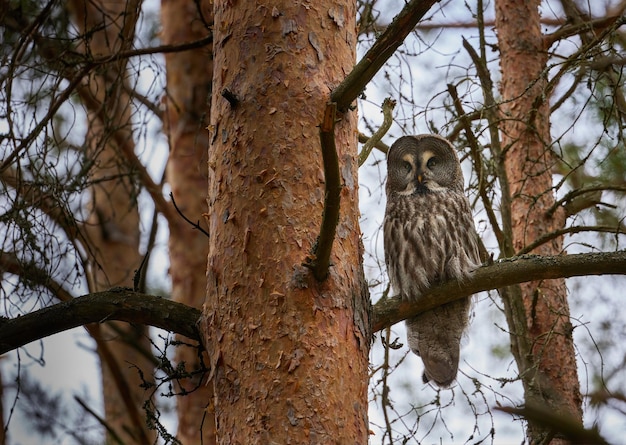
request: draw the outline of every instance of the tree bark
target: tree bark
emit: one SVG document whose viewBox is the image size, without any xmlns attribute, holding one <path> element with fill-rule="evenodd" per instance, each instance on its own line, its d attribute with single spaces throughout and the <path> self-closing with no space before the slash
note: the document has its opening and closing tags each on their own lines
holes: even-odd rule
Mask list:
<svg viewBox="0 0 626 445">
<path fill-rule="evenodd" d="M 207 212 L 206 195 L 208 180 L 207 164 L 208 140 L 206 128 L 209 123 L 210 100 L 213 65 L 211 45 L 183 52 L 165 53 L 167 89 L 164 101 L 166 108 L 164 129 L 169 139 L 170 151 L 166 172 L 177 207 L 188 218 L 195 222 L 204 222 L 203 214 Z M 208 240 L 205 234 L 195 229 L 181 217 L 169 221 L 169 253 L 173 300 L 200 309 L 206 297 L 206 264 L 208 252 Z M 215 418 L 212 408 L 213 391 L 211 385 L 207 385 L 206 376 L 200 373 L 191 378 L 179 381 L 181 396 L 177 398 L 178 421 L 177 439 L 184 444 L 215 444 Z M 199 40 L 211 33 L 208 28 L 212 23 L 212 3 L 208 0 L 161 0 L 162 36 L 163 44 L 180 44 Z M 185 365 L 186 372 L 198 372 L 202 367 L 197 349 L 179 345 L 176 351 L 175 361 Z"/>
<path fill-rule="evenodd" d="M 137 205 L 138 188 L 129 169 L 120 142 L 132 151 L 133 145 L 130 100 L 124 85 L 127 60 L 123 59 L 103 66 L 90 75 L 86 89 L 82 89 L 88 110 L 88 129 L 86 137 L 88 156 L 95 162 L 92 178 L 90 215 L 86 227 L 91 269 L 90 290 L 97 291 L 120 285 L 131 286 L 134 271 L 139 267 L 141 260 L 139 252 L 139 215 Z M 105 415 L 108 425 L 129 443 L 145 443 L 154 439 L 154 432 L 148 429 L 142 415 L 145 392 L 138 372 L 131 364 L 143 370 L 146 376 L 152 375 L 152 364 L 137 349 L 151 350 L 146 328 L 116 322 L 114 330 L 110 324 L 89 330 L 97 342 L 101 363 Z M 88 2 L 76 0 L 69 3 L 76 24 L 84 36 L 80 50 L 95 57 L 110 55 L 131 48 L 140 5 L 140 1 Z"/>
<path fill-rule="evenodd" d="M 215 1 L 213 100 L 212 104 L 209 158 L 209 221 L 210 233 L 207 293 L 204 315 L 205 342 L 210 353 L 219 444 L 314 443 L 368 443 L 367 404 L 368 360 L 369 343 L 368 312 L 369 302 L 362 270 L 358 220 L 356 114 L 349 110 L 335 127 L 342 185 L 341 210 L 328 279 L 319 283 L 303 265 L 319 234 L 324 196 L 322 160 L 318 130 L 330 92 L 354 66 L 356 38 L 355 27 L 355 1 L 340 6 L 327 0 L 306 5 L 287 1 L 275 1 L 268 7 L 248 2 Z"/>
<path fill-rule="evenodd" d="M 501 136 L 506 173 L 510 189 L 510 207 L 513 247 L 516 252 L 544 235 L 563 228 L 565 224 L 565 211 L 560 207 L 549 217 L 549 211 L 555 202 L 551 172 L 556 159 L 551 149 L 549 103 L 545 96 L 547 53 L 540 30 L 539 0 L 524 2 L 509 0 L 497 0 L 495 4 L 502 77 Z M 514 289 L 508 289 L 509 298 L 505 299 L 505 309 L 511 331 L 512 348 L 524 386 L 527 403 L 544 406 L 582 421 L 581 401 L 565 282 L 562 278 L 525 283 Z M 551 439 L 551 429 L 529 420 L 528 436 L 530 443 L 562 443 L 558 436 Z M 555 255 L 563 252 L 562 236 L 534 248 L 531 252 L 543 255 Z"/>
</svg>

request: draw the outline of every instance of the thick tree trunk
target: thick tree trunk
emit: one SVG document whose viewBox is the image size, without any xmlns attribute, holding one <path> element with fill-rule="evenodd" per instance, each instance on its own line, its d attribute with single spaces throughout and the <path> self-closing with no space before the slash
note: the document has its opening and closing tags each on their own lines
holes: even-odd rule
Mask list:
<svg viewBox="0 0 626 445">
<path fill-rule="evenodd" d="M 265 7 L 256 3 L 215 0 L 213 97 L 209 157 L 209 221 L 210 233 L 207 294 L 204 316 L 206 341 L 211 360 L 219 444 L 316 443 L 363 444 L 368 442 L 367 397 L 369 339 L 367 313 L 369 303 L 362 271 L 357 199 L 356 114 L 350 110 L 337 125 L 336 136 L 342 183 L 341 214 L 331 260 L 330 276 L 323 282 L 317 282 L 302 264 L 316 241 L 320 227 L 324 195 L 324 176 L 318 129 L 330 92 L 353 67 L 355 55 L 355 1 L 340 6 L 328 0 L 307 4 L 282 0 Z"/>
<path fill-rule="evenodd" d="M 209 123 L 209 111 L 213 65 L 212 60 L 212 46 L 181 52 L 165 53 L 167 75 L 167 90 L 164 100 L 166 111 L 164 118 L 165 130 L 169 137 L 170 151 L 167 167 L 167 178 L 177 205 L 183 214 L 194 222 L 201 222 L 206 229 L 203 216 L 206 212 L 208 138 L 206 128 Z M 206 297 L 206 264 L 208 252 L 208 240 L 205 234 L 193 227 L 181 217 L 170 222 L 169 250 L 170 258 L 170 275 L 172 279 L 172 298 L 176 301 L 200 309 Z M 194 377 L 180 381 L 182 396 L 177 399 L 179 421 L 177 437 L 183 444 L 202 444 L 209 445 L 215 443 L 215 417 L 212 409 L 213 387 L 206 384 L 206 376 L 197 373 Z M 212 21 L 212 3 L 208 0 L 163 0 L 161 4 L 162 31 L 161 36 L 164 44 L 178 44 L 191 42 L 206 37 L 210 32 L 208 28 Z M 197 372 L 201 367 L 198 350 L 180 345 L 176 352 L 176 362 L 185 364 L 187 372 Z"/>
<path fill-rule="evenodd" d="M 99 291 L 115 286 L 132 286 L 134 273 L 141 261 L 138 249 L 139 241 L 139 217 L 136 200 L 138 188 L 132 179 L 133 175 L 123 154 L 121 145 L 131 152 L 134 146 L 131 127 L 131 101 L 124 87 L 126 60 L 121 60 L 101 67 L 90 76 L 86 89 L 81 90 L 88 109 L 88 128 L 86 139 L 90 157 L 96 164 L 92 178 L 90 215 L 86 228 L 88 236 L 88 250 L 91 255 L 91 268 L 90 291 Z M 151 351 L 146 328 L 123 323 L 117 323 L 89 329 L 97 342 L 101 363 L 106 423 L 127 443 L 145 443 L 154 439 L 154 432 L 147 429 L 142 407 L 145 397 L 142 381 L 135 366 L 142 370 L 147 377 L 151 375 L 152 364 L 139 350 Z M 113 54 L 130 48 L 139 11 L 140 1 L 88 2 L 76 0 L 69 3 L 77 26 L 85 37 L 80 50 L 96 57 Z"/>
<path fill-rule="evenodd" d="M 550 148 L 550 113 L 548 100 L 545 96 L 547 51 L 544 47 L 540 27 L 539 0 L 523 2 L 511 0 L 496 0 L 496 23 L 501 60 L 502 125 L 501 130 L 505 167 L 511 193 L 510 201 L 513 247 L 518 251 L 541 236 L 564 227 L 565 215 L 561 208 L 548 217 L 548 211 L 555 201 L 552 185 L 552 168 L 556 160 Z M 527 404 L 538 404 L 582 420 L 581 402 L 565 282 L 560 279 L 527 283 L 512 291 L 506 305 L 511 331 L 513 350 L 523 380 Z M 563 253 L 562 237 L 558 237 L 532 251 L 545 256 Z M 552 431 L 530 422 L 528 432 L 530 443 L 543 443 Z M 551 443 L 561 443 L 557 435 Z"/>
</svg>

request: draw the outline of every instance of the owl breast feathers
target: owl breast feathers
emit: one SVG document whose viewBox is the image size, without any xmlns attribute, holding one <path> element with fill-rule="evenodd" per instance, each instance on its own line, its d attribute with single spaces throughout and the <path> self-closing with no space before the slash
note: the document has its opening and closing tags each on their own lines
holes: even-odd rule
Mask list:
<svg viewBox="0 0 626 445">
<path fill-rule="evenodd" d="M 479 264 L 478 238 L 476 233 L 468 200 L 463 191 L 463 178 L 460 164 L 451 144 L 441 137 L 432 135 L 404 136 L 393 144 L 388 153 L 387 203 L 384 224 L 385 259 L 392 289 L 405 300 L 417 301 L 430 286 L 452 279 L 464 280 Z M 408 343 L 413 352 L 421 356 L 424 363 L 424 381 L 432 381 L 443 388 L 449 386 L 457 376 L 461 336 L 467 324 L 470 302 L 470 298 L 466 298 L 436 308 L 406 321 Z"/>
</svg>

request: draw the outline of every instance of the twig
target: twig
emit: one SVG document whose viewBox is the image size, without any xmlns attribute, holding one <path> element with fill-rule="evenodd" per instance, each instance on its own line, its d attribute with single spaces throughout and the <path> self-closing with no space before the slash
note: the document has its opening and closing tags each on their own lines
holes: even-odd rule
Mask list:
<svg viewBox="0 0 626 445">
<path fill-rule="evenodd" d="M 389 396 L 390 390 L 388 380 L 390 373 L 390 360 L 389 360 L 391 345 L 390 346 L 391 326 L 388 326 L 385 330 L 386 340 L 384 344 L 384 362 L 382 366 L 382 398 L 381 405 L 383 412 L 386 428 L 383 437 L 383 442 L 385 437 L 389 436 L 389 443 L 393 445 L 393 431 L 389 417 L 388 409 L 391 405 L 391 401 Z"/>
<path fill-rule="evenodd" d="M 393 121 L 392 112 L 396 104 L 396 101 L 390 98 L 386 98 L 382 104 L 383 122 L 379 128 L 367 141 L 364 145 L 358 159 L 358 163 L 359 167 L 363 165 L 369 156 L 372 150 L 376 145 L 388 131 Z"/>
<path fill-rule="evenodd" d="M 173 205 L 178 214 L 188 223 L 195 229 L 196 229 L 202 232 L 208 239 L 211 235 L 204 229 L 199 225 L 199 221 L 195 223 L 193 223 L 190 219 L 185 216 L 183 212 L 179 209 L 176 203 L 172 192 L 171 194 L 171 191 L 169 195 L 170 197 Z"/>
<path fill-rule="evenodd" d="M 569 443 L 576 444 L 609 444 L 595 429 L 587 429 L 578 421 L 574 418 L 564 413 L 552 410 L 546 407 L 527 403 L 525 407 L 520 408 L 512 407 L 495 407 L 495 409 L 509 414 L 521 416 L 529 421 L 536 422 L 547 427 L 555 432 L 560 433 L 566 437 Z"/>
<path fill-rule="evenodd" d="M 53 116 L 80 84 L 85 76 L 91 71 L 101 65 L 115 61 L 148 54 L 174 52 L 189 50 L 212 43 L 212 35 L 196 41 L 178 45 L 166 45 L 150 48 L 146 48 L 119 52 L 111 56 L 107 56 L 89 60 L 85 57 L 85 63 L 81 68 L 73 72 L 72 78 L 66 77 L 69 82 L 67 87 L 62 93 L 58 95 L 56 100 L 51 101 L 46 115 L 9 155 L 5 158 L 0 166 L 0 171 L 4 170 L 12 163 L 22 150 L 31 145 L 32 141 L 37 137 Z"/>
<path fill-rule="evenodd" d="M 487 193 L 484 168 L 483 166 L 481 152 L 477 139 L 472 130 L 469 119 L 463 108 L 455 86 L 449 83 L 447 87 L 449 93 L 452 97 L 455 109 L 463 126 L 470 148 L 471 156 L 474 164 L 474 168 L 478 175 L 478 191 L 484 206 L 489 221 L 496 237 L 499 246 L 504 245 L 504 237 L 493 208 L 492 203 Z"/>
<path fill-rule="evenodd" d="M 74 76 L 69 81 L 66 88 L 54 99 L 50 101 L 48 107 L 48 112 L 29 134 L 25 138 L 21 139 L 20 143 L 9 155 L 5 157 L 0 167 L 0 172 L 5 169 L 17 158 L 21 151 L 30 146 L 34 140 L 41 132 L 62 105 L 63 105 L 93 67 L 87 66 L 76 72 Z"/>
<path fill-rule="evenodd" d="M 144 165 L 135 154 L 133 141 L 120 131 L 113 131 L 112 134 L 113 139 L 124 157 L 129 163 L 142 184 L 153 200 L 156 208 L 160 211 L 169 222 L 172 222 L 174 217 L 169 206 L 163 196 L 161 185 L 155 183 Z M 103 124 L 107 122 L 106 109 L 103 105 L 97 98 L 93 96 L 87 85 L 79 85 L 77 89 L 80 97 L 87 109 L 92 110 L 98 117 Z"/>
<path fill-rule="evenodd" d="M 79 405 L 88 413 L 94 417 L 107 431 L 113 440 L 120 445 L 124 445 L 124 443 L 117 433 L 105 420 L 89 407 L 87 405 L 82 399 L 75 395 L 74 398 Z"/>
<path fill-rule="evenodd" d="M 136 292 L 142 291 L 143 293 L 146 289 L 141 289 L 142 281 L 145 286 L 145 280 L 146 270 L 147 266 L 146 265 L 150 254 L 150 250 L 148 250 L 145 255 L 144 255 L 138 268 L 135 270 L 133 278 L 133 290 Z"/>
<path fill-rule="evenodd" d="M 498 126 L 499 114 L 498 105 L 493 93 L 493 82 L 486 64 L 486 61 L 480 58 L 473 47 L 463 38 L 463 46 L 470 56 L 475 66 L 478 75 L 485 100 L 484 114 L 487 120 L 490 135 L 492 155 L 494 161 L 496 174 L 501 188 L 501 202 L 500 209 L 501 213 L 502 235 L 502 243 L 499 248 L 503 256 L 509 257 L 514 255 L 514 250 L 512 240 L 511 196 L 508 178 L 504 165 L 504 153 L 501 146 Z M 481 48 L 486 44 L 481 41 Z"/>
<path fill-rule="evenodd" d="M 133 280 L 134 290 L 139 292 L 146 293 L 147 272 L 150 254 L 154 246 L 158 229 L 158 217 L 159 213 L 157 209 L 155 208 L 153 213 L 148 241 L 145 254 L 139 267 L 136 272 L 140 276 L 135 275 Z M 162 176 L 161 186 L 164 178 Z"/>
<path fill-rule="evenodd" d="M 321 281 L 327 279 L 330 262 L 330 256 L 339 218 L 341 186 L 338 155 L 336 149 L 334 132 L 337 107 L 336 103 L 332 102 L 327 104 L 324 114 L 323 122 L 320 126 L 320 136 L 325 178 L 325 197 L 320 234 L 312 250 L 312 254 L 308 257 L 303 265 L 311 269 L 316 280 Z"/>
<path fill-rule="evenodd" d="M 583 194 L 607 191 L 622 192 L 626 193 L 626 186 L 602 185 L 598 185 L 594 186 L 586 187 L 576 189 L 569 192 L 562 198 L 556 201 L 546 212 L 546 217 L 552 217 L 553 213 L 561 206 L 565 205 L 570 202 L 575 198 Z"/>
<path fill-rule="evenodd" d="M 619 225 L 614 226 L 574 226 L 556 230 L 545 234 L 536 239 L 515 254 L 518 255 L 528 254 L 538 247 L 554 239 L 567 234 L 573 234 L 583 232 L 590 232 L 609 233 L 626 235 L 626 234 Z"/>
</svg>

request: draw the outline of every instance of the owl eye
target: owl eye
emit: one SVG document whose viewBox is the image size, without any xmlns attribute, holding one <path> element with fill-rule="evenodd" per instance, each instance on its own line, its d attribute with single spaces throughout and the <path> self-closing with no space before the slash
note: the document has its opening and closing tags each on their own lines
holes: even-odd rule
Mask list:
<svg viewBox="0 0 626 445">
<path fill-rule="evenodd" d="M 438 162 L 437 158 L 433 157 L 427 161 L 427 168 L 432 170 L 437 164 Z"/>
<path fill-rule="evenodd" d="M 412 167 L 411 163 L 407 162 L 408 161 L 403 161 L 401 165 L 402 170 L 406 173 L 408 174 L 412 169 Z"/>
</svg>

